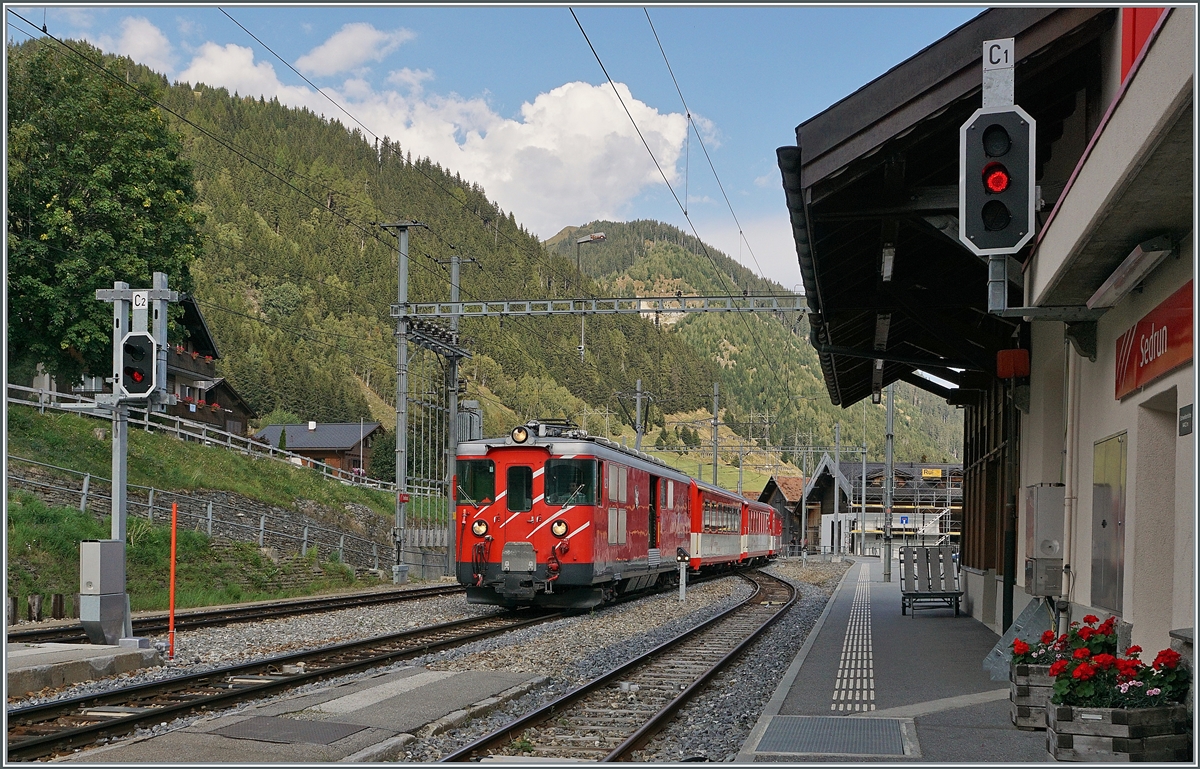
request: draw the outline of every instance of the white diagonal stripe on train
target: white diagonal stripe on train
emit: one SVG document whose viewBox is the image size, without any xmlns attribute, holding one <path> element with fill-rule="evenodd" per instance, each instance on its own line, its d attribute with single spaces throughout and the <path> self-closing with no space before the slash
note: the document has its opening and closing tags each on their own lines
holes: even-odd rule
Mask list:
<svg viewBox="0 0 1200 769">
<path fill-rule="evenodd" d="M 586 529 L 590 527 L 591 522 L 589 521 L 583 524 L 580 528 L 568 535 L 565 539 L 569 540 Z"/>
<path fill-rule="evenodd" d="M 548 518 L 542 523 L 537 526 L 526 535 L 526 539 L 528 539 L 539 530 L 572 508 L 573 507 L 564 507 L 556 513 Z"/>
</svg>

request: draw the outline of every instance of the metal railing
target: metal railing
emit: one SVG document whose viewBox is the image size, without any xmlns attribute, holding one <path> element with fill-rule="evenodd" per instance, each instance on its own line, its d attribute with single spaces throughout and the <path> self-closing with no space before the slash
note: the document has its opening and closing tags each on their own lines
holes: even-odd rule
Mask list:
<svg viewBox="0 0 1200 769">
<path fill-rule="evenodd" d="M 386 565 L 394 560 L 393 544 L 346 533 L 339 529 L 287 520 L 266 513 L 249 514 L 235 506 L 151 487 L 128 484 L 127 512 L 129 516 L 162 522 L 169 522 L 172 503 L 176 503 L 180 527 L 202 532 L 209 536 L 256 543 L 260 547 L 269 547 L 306 556 L 310 548 L 317 548 L 339 562 L 361 568 L 379 569 L 381 561 Z M 111 480 L 83 472 L 9 455 L 8 480 L 10 488 L 30 490 L 49 503 L 76 507 L 82 511 L 109 511 L 111 507 Z M 405 562 L 420 564 L 444 564 L 445 554 L 431 554 L 420 548 L 446 547 L 446 528 L 419 528 L 406 530 Z M 13 464 L 44 468 L 48 477 L 37 478 L 33 472 L 14 472 Z M 131 540 L 138 535 L 130 532 Z"/>
<path fill-rule="evenodd" d="M 149 413 L 144 409 L 130 407 L 129 416 L 130 429 L 140 428 L 148 432 L 160 432 L 182 440 L 199 442 L 205 445 L 220 447 L 316 470 L 326 477 L 351 485 L 391 492 L 396 492 L 396 483 L 368 478 L 286 450 L 242 436 L 226 432 L 207 424 L 165 414 Z M 61 407 L 63 403 L 92 404 L 94 400 L 77 395 L 7 384 L 7 403 L 37 407 L 43 414 L 47 408 L 73 412 L 108 420 L 104 417 Z"/>
</svg>

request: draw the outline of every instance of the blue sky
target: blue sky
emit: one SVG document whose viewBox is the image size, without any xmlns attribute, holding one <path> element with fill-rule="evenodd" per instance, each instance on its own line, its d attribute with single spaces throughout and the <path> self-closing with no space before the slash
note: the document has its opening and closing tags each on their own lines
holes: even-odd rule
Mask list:
<svg viewBox="0 0 1200 769">
<path fill-rule="evenodd" d="M 375 134 L 395 138 L 413 155 L 428 156 L 484 187 L 492 199 L 540 237 L 597 219 L 655 218 L 691 232 L 788 288 L 800 284 L 774 149 L 796 141 L 793 128 L 980 13 L 979 7 L 687 7 L 646 7 L 692 116 L 692 127 L 642 7 L 580 6 L 574 11 L 676 193 L 672 196 L 566 6 L 511 7 L 291 6 L 230 6 L 225 11 L 332 97 Z M 84 38 L 107 51 L 128 55 L 176 80 L 202 82 L 313 109 L 349 124 L 345 116 L 215 6 L 21 6 L 13 9 L 57 37 Z M 8 39 L 23 42 L 27 27 L 8 14 Z M 702 139 L 725 192 L 724 196 L 699 145 Z M 690 225 L 674 196 L 687 206 Z"/>
</svg>

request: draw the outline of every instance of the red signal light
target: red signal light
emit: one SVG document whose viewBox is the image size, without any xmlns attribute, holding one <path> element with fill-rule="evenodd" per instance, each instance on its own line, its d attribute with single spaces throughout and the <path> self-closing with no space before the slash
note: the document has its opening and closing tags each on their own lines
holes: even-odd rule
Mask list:
<svg viewBox="0 0 1200 769">
<path fill-rule="evenodd" d="M 126 371 L 128 377 L 136 384 L 141 384 L 145 379 L 145 374 L 140 369 L 132 368 L 127 368 Z"/>
<path fill-rule="evenodd" d="M 1003 164 L 994 162 L 988 164 L 983 171 L 983 180 L 985 188 L 989 193 L 996 194 L 1002 193 L 1009 187 L 1011 180 L 1009 173 Z"/>
</svg>

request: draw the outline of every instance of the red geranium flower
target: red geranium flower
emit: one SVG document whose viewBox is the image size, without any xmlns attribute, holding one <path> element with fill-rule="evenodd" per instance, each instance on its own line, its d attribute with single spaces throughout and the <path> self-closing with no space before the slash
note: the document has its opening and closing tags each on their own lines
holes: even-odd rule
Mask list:
<svg viewBox="0 0 1200 769">
<path fill-rule="evenodd" d="M 1078 648 L 1073 653 L 1073 658 L 1083 660 L 1088 658 L 1091 656 L 1091 652 L 1086 648 Z"/>
<path fill-rule="evenodd" d="M 1050 676 L 1055 677 L 1065 671 L 1069 664 L 1068 660 L 1057 660 L 1056 662 L 1052 663 L 1048 671 Z"/>
<path fill-rule="evenodd" d="M 1117 660 L 1115 656 L 1103 653 L 1095 655 L 1092 659 L 1092 663 L 1096 665 L 1101 670 L 1107 670 L 1113 667 Z"/>
<path fill-rule="evenodd" d="M 1072 674 L 1073 677 L 1081 681 L 1086 681 L 1092 678 L 1096 675 L 1096 670 L 1092 666 L 1085 662 L 1076 667 Z"/>
<path fill-rule="evenodd" d="M 1143 651 L 1141 647 L 1137 645 L 1133 645 L 1125 650 L 1125 655 L 1129 657 L 1135 656 Z"/>
<path fill-rule="evenodd" d="M 1085 641 L 1089 640 L 1097 631 L 1091 627 L 1085 626 L 1079 629 L 1078 634 L 1081 639 Z"/>
<path fill-rule="evenodd" d="M 1099 622 L 1099 617 L 1090 614 L 1083 617 L 1083 622 L 1089 625 Z"/>
<path fill-rule="evenodd" d="M 1041 637 L 1041 643 L 1044 645 L 1048 645 L 1054 642 L 1056 638 L 1054 630 L 1046 630 Z"/>
<path fill-rule="evenodd" d="M 1174 669 L 1179 663 L 1181 656 L 1178 652 L 1168 648 L 1160 651 L 1157 655 L 1153 663 L 1153 667 L 1160 670 L 1164 668 Z"/>
<path fill-rule="evenodd" d="M 1114 617 L 1108 617 L 1099 627 L 1097 631 L 1104 635 L 1112 635 L 1115 631 L 1116 621 Z"/>
<path fill-rule="evenodd" d="M 1118 658 L 1115 663 L 1118 671 L 1118 680 L 1126 680 L 1135 678 L 1144 666 L 1137 659 L 1122 659 Z"/>
<path fill-rule="evenodd" d="M 1028 654 L 1030 650 L 1028 644 L 1019 639 L 1014 639 L 1012 646 L 1014 655 L 1021 655 Z"/>
</svg>

